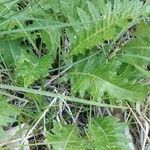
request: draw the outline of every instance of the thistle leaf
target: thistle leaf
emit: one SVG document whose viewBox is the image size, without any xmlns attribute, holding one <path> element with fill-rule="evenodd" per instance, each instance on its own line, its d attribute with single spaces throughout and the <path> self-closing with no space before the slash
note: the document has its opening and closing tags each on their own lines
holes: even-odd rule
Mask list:
<svg viewBox="0 0 150 150">
<path fill-rule="evenodd" d="M 48 53 L 47 55 L 46 55 L 40 59 L 39 60 L 36 56 L 32 55 L 34 54 L 30 55 L 28 53 L 24 52 L 22 52 L 22 55 L 18 57 L 18 61 L 16 63 L 16 68 L 15 72 L 17 77 L 17 82 L 18 82 L 24 86 L 25 87 L 29 86 L 30 85 L 37 80 L 46 76 L 47 76 L 48 73 L 51 66 L 52 60 L 53 60 Z"/>
<path fill-rule="evenodd" d="M 3 135 L 3 133 L 4 135 L 3 126 L 6 126 L 10 123 L 12 123 L 16 121 L 16 118 L 15 118 L 18 114 L 19 116 L 19 110 L 15 107 L 12 105 L 8 103 L 4 100 L 6 98 L 2 96 L 0 96 L 0 135 Z M 0 136 L 0 139 L 4 138 L 2 137 L 4 136 Z"/>
<path fill-rule="evenodd" d="M 96 6 L 90 2 L 87 3 L 88 8 L 89 16 L 87 16 L 87 13 L 80 9 L 77 9 L 81 11 L 78 14 L 82 24 L 84 20 L 85 22 L 82 28 L 82 26 L 80 26 L 80 30 L 77 34 L 76 37 L 77 37 L 75 41 L 72 44 L 71 50 L 69 55 L 76 55 L 80 53 L 84 53 L 86 50 L 90 49 L 98 44 L 102 44 L 105 40 L 111 40 L 118 35 L 118 34 L 123 28 L 127 28 L 131 22 L 127 19 L 133 20 L 131 21 L 133 22 L 137 21 L 140 17 L 146 13 L 147 13 L 146 9 L 149 5 L 144 4 L 140 1 L 131 0 L 131 1 L 127 0 L 123 0 L 123 1 L 119 0 L 115 0 L 114 3 L 113 3 L 109 1 L 105 2 L 106 1 L 102 0 L 102 2 L 98 1 L 97 6 Z"/>
<path fill-rule="evenodd" d="M 120 123 L 118 119 L 113 117 L 106 117 L 102 118 L 92 118 L 89 124 L 88 125 L 88 136 L 90 141 L 91 141 L 93 149 L 98 150 L 124 150 L 128 149 L 128 143 L 129 143 L 128 139 L 125 138 L 125 125 L 124 123 Z"/>
<path fill-rule="evenodd" d="M 124 46 L 122 50 L 124 52 L 119 59 L 124 62 L 128 63 L 128 64 L 133 66 L 137 69 L 140 70 L 138 71 L 144 75 L 144 76 L 149 78 L 149 72 L 145 71 L 146 67 L 150 61 L 150 52 L 149 54 L 150 46 L 150 28 L 149 24 L 143 23 L 142 21 L 142 23 L 138 25 L 135 33 L 134 34 L 134 39 L 133 39 Z"/>
<path fill-rule="evenodd" d="M 106 93 L 111 97 L 116 98 L 120 100 L 127 100 L 131 101 L 144 100 L 148 90 L 146 86 L 142 86 L 142 84 L 134 83 L 128 81 L 127 78 L 122 77 L 117 75 L 118 70 L 121 65 L 119 61 L 111 61 L 110 63 L 106 64 L 107 63 L 102 64 L 100 61 L 101 57 L 97 56 L 92 59 L 90 59 L 84 63 L 81 64 L 77 66 L 70 72 L 70 76 L 72 88 L 72 93 L 79 93 L 81 97 L 86 96 L 84 95 L 88 93 L 93 97 L 92 99 L 100 100 L 104 97 Z"/>
<path fill-rule="evenodd" d="M 78 149 L 80 150 L 80 149 L 84 150 L 86 146 L 84 139 L 81 138 L 79 134 L 79 132 L 76 126 L 74 125 L 68 125 L 60 127 L 59 125 L 55 123 L 54 127 L 53 131 L 52 129 L 53 134 L 48 134 L 47 137 L 47 143 L 51 144 L 53 146 L 54 150 L 59 150 L 57 149 L 64 150 L 74 150 Z"/>
</svg>

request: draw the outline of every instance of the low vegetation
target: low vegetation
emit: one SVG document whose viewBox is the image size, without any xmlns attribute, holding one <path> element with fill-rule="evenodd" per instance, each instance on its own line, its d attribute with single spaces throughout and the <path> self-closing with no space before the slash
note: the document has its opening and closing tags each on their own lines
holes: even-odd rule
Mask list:
<svg viewBox="0 0 150 150">
<path fill-rule="evenodd" d="M 27 149 L 32 150 L 42 149 L 53 150 L 140 150 L 150 150 L 150 100 L 149 95 L 150 71 L 150 0 L 0 0 L 0 104 L 0 150 L 23 150 Z"/>
</svg>

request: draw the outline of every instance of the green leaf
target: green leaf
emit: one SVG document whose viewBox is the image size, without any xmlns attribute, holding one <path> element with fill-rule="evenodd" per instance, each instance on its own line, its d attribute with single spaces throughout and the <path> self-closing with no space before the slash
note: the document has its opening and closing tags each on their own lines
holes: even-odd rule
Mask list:
<svg viewBox="0 0 150 150">
<path fill-rule="evenodd" d="M 87 29 L 90 27 L 89 22 L 90 17 L 88 16 L 86 12 L 79 8 L 78 9 L 77 8 L 78 14 L 80 18 L 81 22 L 86 30 Z"/>
<path fill-rule="evenodd" d="M 30 85 L 35 81 L 42 78 L 47 76 L 50 68 L 51 68 L 51 64 L 53 60 L 50 55 L 51 54 L 48 54 L 39 59 L 33 54 L 29 54 L 23 51 L 21 55 L 22 56 L 18 56 L 18 61 L 16 63 L 16 67 L 15 71 L 17 79 L 17 81 L 25 87 L 29 86 Z"/>
<path fill-rule="evenodd" d="M 54 126 L 54 128 L 52 130 L 53 133 L 48 134 L 46 139 L 47 143 L 51 144 L 52 145 L 54 150 L 74 150 L 78 149 L 80 150 L 80 149 L 84 150 L 86 146 L 86 144 L 84 140 L 80 137 L 78 129 L 76 125 L 66 125 L 62 126 L 62 127 L 55 123 Z"/>
<path fill-rule="evenodd" d="M 117 36 L 122 30 L 128 28 L 128 26 L 132 23 L 127 20 L 130 19 L 134 22 L 138 20 L 140 20 L 141 15 L 145 15 L 145 8 L 147 8 L 147 4 L 143 5 L 142 1 L 136 0 L 138 1 L 133 0 L 129 1 L 129 0 L 124 1 L 118 0 L 113 3 L 109 1 L 105 2 L 104 0 L 100 0 L 103 2 L 98 1 L 98 2 L 97 6 L 91 3 L 88 3 L 88 9 L 89 15 L 87 15 L 86 10 L 78 9 L 78 14 L 81 21 L 82 24 L 83 22 L 83 27 L 80 26 L 76 36 L 76 40 L 72 43 L 71 50 L 69 55 L 76 55 L 80 53 L 84 53 L 86 50 L 90 49 L 98 44 L 102 44 L 106 40 L 111 40 Z"/>
<path fill-rule="evenodd" d="M 150 52 L 149 54 L 150 46 L 150 25 L 147 23 L 141 22 L 143 23 L 140 23 L 137 27 L 136 32 L 134 34 L 134 38 L 123 47 L 123 51 L 127 54 L 140 56 L 149 57 L 150 57 Z"/>
<path fill-rule="evenodd" d="M 12 117 L 18 115 L 19 113 L 17 109 L 13 106 L 2 100 L 2 96 L 0 99 L 1 99 L 0 102 L 0 126 L 5 126 L 9 123 L 11 123 L 15 121 L 16 119 Z"/>
<path fill-rule="evenodd" d="M 137 65 L 135 65 L 136 68 L 144 75 L 146 76 L 144 77 L 150 78 L 150 73 L 141 67 Z"/>
<path fill-rule="evenodd" d="M 120 57 L 119 59 L 124 62 L 128 63 L 128 64 L 133 66 L 137 69 L 138 69 L 140 73 L 144 75 L 144 76 L 149 78 L 149 72 L 148 72 L 142 68 L 146 68 L 147 65 L 150 61 L 150 52 L 149 54 L 150 46 L 150 25 L 146 23 L 143 22 L 138 25 L 135 33 L 134 34 L 134 39 L 133 39 L 125 45 L 122 49 L 123 53 Z"/>
<path fill-rule="evenodd" d="M 93 149 L 96 150 L 125 150 L 129 149 L 128 144 L 129 142 L 125 135 L 125 124 L 119 122 L 119 119 L 112 117 L 105 117 L 101 118 L 92 118 L 88 125 L 88 134 L 89 140 Z"/>
<path fill-rule="evenodd" d="M 88 1 L 87 3 L 89 11 L 92 17 L 93 21 L 96 21 L 100 19 L 100 16 L 97 9 L 92 3 Z"/>
<path fill-rule="evenodd" d="M 76 125 L 67 125 L 59 126 L 59 125 L 55 123 L 51 133 L 48 134 L 46 138 L 46 142 L 52 146 L 54 150 L 59 150 L 57 149 L 64 150 L 85 150 L 89 149 L 100 150 L 124 150 L 128 149 L 129 141 L 125 136 L 125 130 L 126 126 L 125 123 L 121 123 L 120 124 L 119 119 L 112 117 L 104 117 L 98 118 L 91 118 L 90 121 L 87 126 L 86 133 L 82 138 L 79 133 Z M 85 141 L 86 138 L 86 143 Z"/>
<path fill-rule="evenodd" d="M 41 37 L 43 41 L 44 44 L 45 42 L 46 46 L 46 47 L 51 55 L 52 59 L 54 60 L 56 56 L 57 48 L 59 48 L 60 44 L 60 31 L 57 29 L 58 30 L 54 29 L 51 29 L 47 30 L 41 31 Z"/>
<path fill-rule="evenodd" d="M 16 56 L 21 54 L 20 45 L 21 41 L 20 43 L 20 40 L 1 40 L 0 43 L 0 54 L 2 57 L 1 56 L 0 61 L 6 61 L 4 62 L 8 65 L 7 66 L 11 67 L 9 66 L 14 66 L 14 64 L 16 60 Z"/>
<path fill-rule="evenodd" d="M 134 83 L 130 82 L 126 77 L 122 77 L 118 75 L 117 74 L 118 70 L 122 63 L 117 60 L 113 60 L 109 63 L 101 63 L 101 57 L 99 56 L 93 57 L 95 58 L 90 59 L 84 63 L 80 64 L 70 71 L 70 77 L 72 89 L 72 93 L 79 93 L 81 97 L 85 96 L 88 92 L 93 98 L 91 99 L 95 99 L 100 100 L 104 97 L 106 93 L 111 97 L 109 98 L 116 98 L 119 100 L 129 100 L 131 101 L 144 100 L 148 90 L 147 87 L 142 85 L 143 84 Z"/>
</svg>

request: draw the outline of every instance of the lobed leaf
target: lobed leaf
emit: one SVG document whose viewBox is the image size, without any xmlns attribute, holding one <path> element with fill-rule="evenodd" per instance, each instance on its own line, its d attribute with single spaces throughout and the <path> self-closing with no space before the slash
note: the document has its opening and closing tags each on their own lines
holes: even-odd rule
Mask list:
<svg viewBox="0 0 150 150">
<path fill-rule="evenodd" d="M 70 55 L 76 55 L 80 53 L 84 53 L 86 50 L 90 49 L 98 44 L 102 44 L 106 40 L 111 40 L 116 37 L 121 30 L 128 27 L 130 23 L 129 18 L 133 22 L 138 21 L 141 16 L 148 12 L 143 11 L 148 7 L 148 4 L 143 4 L 141 1 L 137 0 L 138 1 L 130 0 L 132 1 L 127 0 L 123 0 L 123 1 L 119 0 L 115 0 L 114 3 L 113 3 L 109 1 L 105 2 L 104 0 L 101 1 L 98 1 L 97 6 L 94 5 L 90 2 L 88 2 L 88 9 L 89 15 L 83 10 L 82 9 L 78 9 L 78 14 L 81 21 L 81 22 L 85 22 L 83 26 L 84 27 L 81 27 L 76 36 L 77 37 L 75 41 L 72 44 Z"/>
<path fill-rule="evenodd" d="M 52 145 L 54 150 L 59 150 L 57 149 L 66 150 L 74 150 L 78 149 L 80 150 L 80 149 L 84 150 L 86 146 L 85 140 L 80 137 L 79 132 L 77 128 L 77 126 L 73 125 L 65 125 L 61 127 L 57 124 L 55 122 L 54 127 L 52 130 L 53 133 L 47 135 L 47 143 L 51 144 Z"/>
<path fill-rule="evenodd" d="M 108 94 L 110 96 L 110 100 L 112 98 L 116 98 L 119 100 L 127 100 L 131 101 L 144 100 L 146 95 L 148 91 L 147 87 L 141 84 L 132 82 L 125 76 L 117 75 L 118 70 L 121 66 L 121 62 L 113 60 L 109 63 L 105 64 L 107 63 L 102 64 L 100 61 L 101 57 L 97 56 L 92 59 L 90 59 L 84 63 L 81 64 L 75 67 L 70 73 L 70 77 L 72 89 L 72 93 L 79 93 L 81 97 L 85 96 L 88 92 L 92 98 L 93 97 L 92 99 L 100 100 Z"/>
<path fill-rule="evenodd" d="M 92 118 L 88 125 L 88 136 L 90 141 L 93 148 L 93 149 L 98 150 L 125 150 L 129 148 L 128 146 L 129 141 L 128 140 L 125 136 L 125 124 L 119 122 L 119 119 L 112 117 L 105 117 L 101 118 Z"/>
</svg>

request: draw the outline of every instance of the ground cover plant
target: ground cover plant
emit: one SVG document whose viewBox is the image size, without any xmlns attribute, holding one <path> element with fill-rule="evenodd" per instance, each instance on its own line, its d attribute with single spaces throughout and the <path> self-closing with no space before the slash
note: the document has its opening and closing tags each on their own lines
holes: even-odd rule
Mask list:
<svg viewBox="0 0 150 150">
<path fill-rule="evenodd" d="M 150 72 L 150 0 L 0 0 L 0 150 L 35 150 L 39 149 L 56 150 L 139 150 L 150 150 L 150 98 L 149 96 Z"/>
</svg>

